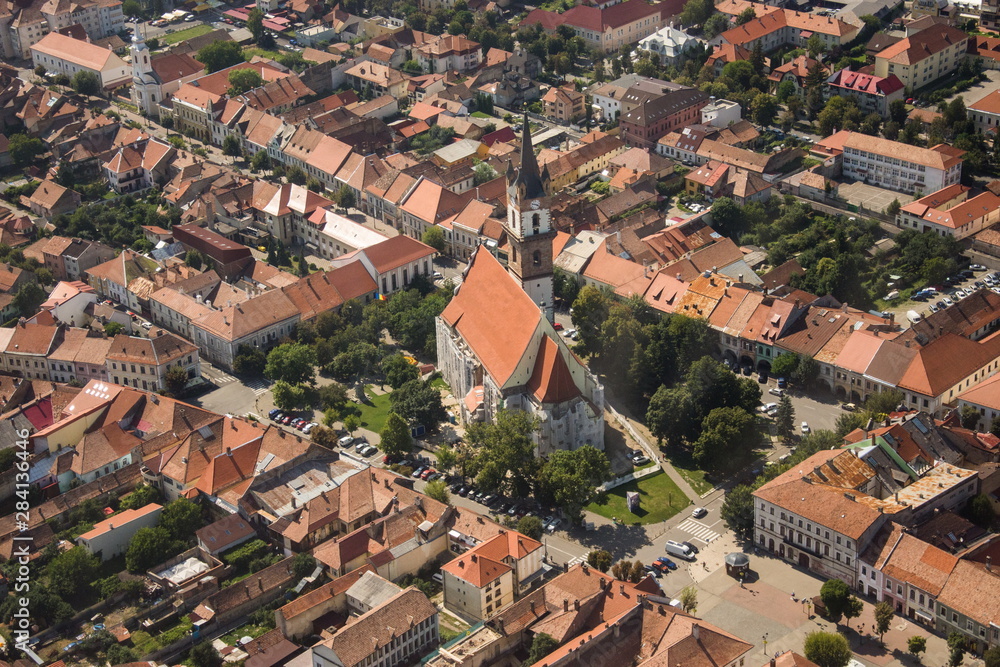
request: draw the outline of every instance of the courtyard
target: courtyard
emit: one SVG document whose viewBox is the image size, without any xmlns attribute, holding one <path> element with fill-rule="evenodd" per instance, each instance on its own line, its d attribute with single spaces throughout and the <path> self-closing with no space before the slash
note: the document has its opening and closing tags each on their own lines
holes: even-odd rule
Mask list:
<svg viewBox="0 0 1000 667">
<path fill-rule="evenodd" d="M 622 523 L 643 525 L 662 522 L 668 519 L 690 505 L 689 501 L 667 474 L 661 472 L 648 476 L 636 481 L 632 481 L 607 491 L 605 495 L 584 508 L 599 515 Z M 627 508 L 626 494 L 631 491 L 638 491 L 640 495 L 640 506 L 637 513 L 633 513 Z"/>
</svg>

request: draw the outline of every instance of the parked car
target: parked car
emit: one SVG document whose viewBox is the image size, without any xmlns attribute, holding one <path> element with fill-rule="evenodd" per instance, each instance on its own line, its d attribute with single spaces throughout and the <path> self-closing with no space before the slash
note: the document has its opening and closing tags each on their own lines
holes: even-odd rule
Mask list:
<svg viewBox="0 0 1000 667">
<path fill-rule="evenodd" d="M 414 469 L 411 475 L 411 477 L 415 478 L 419 478 L 422 474 L 427 468 L 426 466 L 421 466 L 415 469 Z"/>
<path fill-rule="evenodd" d="M 787 382 L 786 378 L 782 377 L 778 377 L 780 378 L 777 378 L 777 385 L 779 389 L 786 389 L 787 387 Z"/>
<path fill-rule="evenodd" d="M 545 523 L 545 531 L 551 534 L 561 526 L 562 520 L 558 517 L 554 517 L 552 520 Z"/>
<path fill-rule="evenodd" d="M 969 270 L 978 272 L 981 271 L 986 271 L 987 269 L 988 268 L 983 265 L 979 264 L 972 264 L 969 266 Z"/>
<path fill-rule="evenodd" d="M 769 394 L 780 397 L 784 395 L 785 391 L 784 389 L 773 387 L 768 390 Z"/>
<path fill-rule="evenodd" d="M 662 578 L 662 572 L 654 565 L 650 564 L 645 566 L 644 568 L 648 573 L 656 578 Z"/>
<path fill-rule="evenodd" d="M 426 481 L 430 476 L 436 472 L 438 472 L 433 468 L 428 468 L 422 473 L 421 478 L 421 479 Z"/>
<path fill-rule="evenodd" d="M 572 336 L 576 333 L 576 329 L 571 329 L 564 331 L 563 336 L 567 338 L 572 338 Z"/>
<path fill-rule="evenodd" d="M 554 330 L 559 331 L 565 330 L 562 324 L 558 322 L 554 322 L 553 325 Z"/>
<path fill-rule="evenodd" d="M 644 465 L 650 462 L 650 460 L 646 455 L 642 455 L 633 458 L 632 461 L 633 465 L 637 466 Z"/>
<path fill-rule="evenodd" d="M 699 554 L 699 550 L 696 546 L 689 542 L 685 541 L 684 541 L 680 543 L 686 546 L 687 546 L 689 550 L 695 554 Z"/>
<path fill-rule="evenodd" d="M 491 493 L 483 497 L 480 501 L 483 505 L 488 507 L 492 504 L 497 501 L 497 495 Z"/>
<path fill-rule="evenodd" d="M 809 434 L 811 431 L 809 426 L 807 422 L 803 421 L 801 424 L 801 428 L 800 429 L 802 434 Z"/>
<path fill-rule="evenodd" d="M 858 410 L 857 409 L 857 405 L 853 403 L 846 403 L 841 406 L 841 408 L 846 411 L 851 412 Z"/>
<path fill-rule="evenodd" d="M 696 519 L 700 519 L 708 514 L 708 509 L 701 507 L 696 507 L 692 512 L 692 517 Z"/>
<path fill-rule="evenodd" d="M 676 563 L 670 559 L 666 557 L 660 557 L 656 559 L 655 563 L 660 564 L 664 567 L 670 570 L 675 570 L 679 568 Z"/>
<path fill-rule="evenodd" d="M 276 408 L 269 411 L 268 416 L 272 420 L 277 416 L 281 414 L 281 411 Z"/>
<path fill-rule="evenodd" d="M 301 430 L 305 434 L 309 434 L 312 430 L 318 426 L 318 422 L 310 422 Z"/>
<path fill-rule="evenodd" d="M 351 436 L 342 436 L 338 441 L 338 445 L 343 448 L 349 446 L 354 442 L 354 438 Z"/>
</svg>

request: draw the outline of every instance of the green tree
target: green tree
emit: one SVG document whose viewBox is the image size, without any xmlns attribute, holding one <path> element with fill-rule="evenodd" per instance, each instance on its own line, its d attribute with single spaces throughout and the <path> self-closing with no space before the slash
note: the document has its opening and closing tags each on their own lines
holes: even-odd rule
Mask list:
<svg viewBox="0 0 1000 667">
<path fill-rule="evenodd" d="M 204 263 L 205 259 L 201 252 L 194 249 L 190 249 L 185 254 L 185 264 L 190 267 L 200 271 Z"/>
<path fill-rule="evenodd" d="M 334 201 L 339 207 L 345 210 L 355 207 L 356 203 L 356 198 L 353 189 L 343 183 L 334 196 Z"/>
<path fill-rule="evenodd" d="M 990 433 L 1000 438 L 1000 416 L 993 419 L 990 425 Z"/>
<path fill-rule="evenodd" d="M 11 158 L 15 165 L 22 166 L 34 162 L 37 156 L 44 152 L 45 148 L 41 140 L 36 137 L 31 137 L 23 133 L 14 134 L 9 138 L 8 149 Z"/>
<path fill-rule="evenodd" d="M 720 13 L 715 13 L 704 23 L 703 33 L 705 38 L 709 40 L 730 28 L 729 18 Z"/>
<path fill-rule="evenodd" d="M 257 70 L 248 68 L 243 68 L 230 71 L 228 75 L 228 79 L 229 87 L 227 93 L 230 97 L 235 97 L 261 86 L 264 84 L 263 78 Z"/>
<path fill-rule="evenodd" d="M 823 603 L 827 611 L 827 616 L 833 623 L 839 623 L 844 613 L 851 595 L 850 590 L 846 583 L 839 579 L 830 579 L 824 583 L 821 588 L 820 595 Z"/>
<path fill-rule="evenodd" d="M 109 321 L 104 327 L 105 333 L 107 337 L 112 338 L 124 332 L 124 327 L 121 323 L 113 321 Z"/>
<path fill-rule="evenodd" d="M 293 557 L 292 564 L 292 570 L 293 576 L 296 581 L 300 580 L 312 574 L 316 566 L 316 561 L 310 553 L 298 553 Z"/>
<path fill-rule="evenodd" d="M 522 410 L 500 410 L 493 423 L 479 422 L 471 424 L 467 430 L 467 440 L 473 445 L 475 453 L 469 465 L 469 471 L 476 479 L 476 486 L 490 493 L 497 493 L 510 497 L 528 497 L 534 481 L 538 462 L 535 456 L 535 446 L 531 436 L 537 427 L 537 421 Z"/>
<path fill-rule="evenodd" d="M 806 47 L 811 57 L 815 58 L 826 50 L 826 46 L 823 40 L 819 35 L 813 34 L 807 41 Z"/>
<path fill-rule="evenodd" d="M 987 495 L 980 493 L 970 499 L 967 504 L 964 513 L 967 518 L 974 523 L 986 529 L 991 529 L 996 518 L 996 514 Z"/>
<path fill-rule="evenodd" d="M 967 404 L 960 409 L 960 418 L 963 428 L 974 430 L 976 429 L 981 416 L 977 408 L 971 405 Z"/>
<path fill-rule="evenodd" d="M 304 170 L 296 165 L 293 165 L 286 168 L 285 173 L 285 178 L 289 183 L 297 185 L 305 185 L 308 178 L 308 176 Z M 306 276 L 308 271 L 308 264 L 302 260 L 304 256 L 300 255 L 299 267 L 304 267 L 299 270 L 306 271 Z"/>
<path fill-rule="evenodd" d="M 529 651 L 528 658 L 522 663 L 522 667 L 528 667 L 538 662 L 558 648 L 559 644 L 552 636 L 546 633 L 541 633 L 534 636 Z"/>
<path fill-rule="evenodd" d="M 805 657 L 820 667 L 846 667 L 852 658 L 852 653 L 846 638 L 839 633 L 815 631 L 807 634 L 804 645 Z"/>
<path fill-rule="evenodd" d="M 458 458 L 458 454 L 453 447 L 447 444 L 443 444 L 438 446 L 435 452 L 435 457 L 437 461 L 437 467 L 441 472 L 448 473 L 457 466 Z"/>
<path fill-rule="evenodd" d="M 338 414 L 342 412 L 346 406 L 348 401 L 347 391 L 343 386 L 337 383 L 333 383 L 319 387 L 318 394 L 320 405 L 326 410 L 331 410 Z"/>
<path fill-rule="evenodd" d="M 679 594 L 678 598 L 681 602 L 681 606 L 684 611 L 692 614 L 696 613 L 697 607 L 697 590 L 692 584 L 682 589 Z"/>
<path fill-rule="evenodd" d="M 796 95 L 796 86 L 792 81 L 784 80 L 777 87 L 776 95 L 778 102 L 783 104 L 791 97 Z"/>
<path fill-rule="evenodd" d="M 588 565 L 602 572 L 607 572 L 611 567 L 613 559 L 611 553 L 602 549 L 600 550 L 593 550 L 588 553 L 587 558 Z"/>
<path fill-rule="evenodd" d="M 195 532 L 204 525 L 200 505 L 186 498 L 178 498 L 165 506 L 160 517 L 159 526 L 168 532 L 169 536 L 175 540 L 185 541 L 192 540 Z"/>
<path fill-rule="evenodd" d="M 84 70 L 80 70 L 75 73 L 72 78 L 72 87 L 78 94 L 91 96 L 96 95 L 101 91 L 101 80 L 95 72 Z"/>
<path fill-rule="evenodd" d="M 446 482 L 442 479 L 430 481 L 426 486 L 424 492 L 427 496 L 444 504 L 448 504 L 450 499 L 450 494 Z"/>
<path fill-rule="evenodd" d="M 608 318 L 612 298 L 609 292 L 590 285 L 586 285 L 580 289 L 572 306 L 572 322 L 579 332 L 581 345 L 589 352 L 599 353 L 601 349 L 601 342 L 600 333 L 604 323 Z"/>
<path fill-rule="evenodd" d="M 191 649 L 189 657 L 191 663 L 193 667 L 222 667 L 224 662 L 222 657 L 215 648 L 210 641 L 204 641 Z"/>
<path fill-rule="evenodd" d="M 238 157 L 242 155 L 242 146 L 238 136 L 231 134 L 227 134 L 223 141 L 222 147 L 225 155 L 234 157 Z"/>
<path fill-rule="evenodd" d="M 252 156 L 250 163 L 251 169 L 253 172 L 269 170 L 271 166 L 271 160 L 266 150 L 260 150 Z M 277 265 L 284 265 L 279 262 L 268 262 Z"/>
<path fill-rule="evenodd" d="M 525 516 L 520 519 L 517 524 L 517 531 L 535 540 L 540 540 L 543 530 L 541 519 L 536 516 Z"/>
<path fill-rule="evenodd" d="M 747 485 L 738 485 L 727 493 L 720 513 L 723 519 L 738 538 L 744 541 L 749 542 L 753 540 L 754 516 L 753 489 Z"/>
<path fill-rule="evenodd" d="M 493 180 L 497 178 L 499 175 L 495 169 L 488 163 L 484 162 L 481 162 L 473 167 L 474 181 L 474 185 L 478 186 Z"/>
<path fill-rule="evenodd" d="M 273 402 L 278 409 L 286 411 L 291 411 L 305 408 L 310 402 L 311 395 L 310 386 L 303 384 L 294 384 L 281 380 L 277 380 L 271 387 Z"/>
<path fill-rule="evenodd" d="M 595 494 L 597 485 L 611 478 L 611 469 L 606 455 L 592 446 L 588 444 L 573 450 L 555 450 L 542 465 L 538 475 L 537 484 L 540 492 L 554 501 L 575 524 L 582 519 L 582 508 L 591 501 Z"/>
<path fill-rule="evenodd" d="M 410 429 L 406 421 L 394 412 L 389 412 L 385 424 L 380 434 L 380 445 L 385 454 L 392 456 L 401 456 L 410 452 L 412 448 L 412 442 Z"/>
<path fill-rule="evenodd" d="M 884 600 L 875 605 L 874 609 L 875 629 L 879 636 L 880 644 L 882 641 L 883 635 L 887 632 L 894 617 L 894 610 L 892 605 L 888 602 Z M 858 600 L 852 596 L 851 600 Z M 860 600 L 858 602 L 860 607 Z"/>
<path fill-rule="evenodd" d="M 799 356 L 794 353 L 786 353 L 781 354 L 774 359 L 771 365 L 771 374 L 776 377 L 781 377 L 790 378 L 797 368 L 799 363 Z"/>
<path fill-rule="evenodd" d="M 264 16 L 264 12 L 258 8 L 254 8 L 249 15 L 246 23 L 246 27 L 250 32 L 254 42 L 260 45 L 261 40 L 265 32 L 263 24 Z"/>
<path fill-rule="evenodd" d="M 736 26 L 741 26 L 755 19 L 756 15 L 755 9 L 752 7 L 748 7 L 739 14 L 736 18 Z"/>
<path fill-rule="evenodd" d="M 214 41 L 197 52 L 194 58 L 206 66 L 206 73 L 212 73 L 240 63 L 244 61 L 242 49 L 236 41 Z"/>
<path fill-rule="evenodd" d="M 121 665 L 140 661 L 139 656 L 134 650 L 116 643 L 107 648 L 106 657 L 110 665 Z"/>
<path fill-rule="evenodd" d="M 447 413 L 443 406 L 441 395 L 439 390 L 420 379 L 414 379 L 407 382 L 390 394 L 390 408 L 411 425 L 423 425 L 430 431 L 436 431 L 440 423 L 447 418 Z"/>
<path fill-rule="evenodd" d="M 985 667 L 1000 667 L 1000 646 L 993 646 L 983 654 L 983 658 Z"/>
<path fill-rule="evenodd" d="M 29 282 L 23 284 L 15 294 L 12 304 L 19 314 L 23 317 L 30 317 L 34 315 L 38 312 L 40 306 L 45 300 L 47 296 L 44 290 L 35 282 Z"/>
<path fill-rule="evenodd" d="M 789 396 L 785 394 L 778 400 L 778 406 L 775 417 L 775 428 L 777 433 L 786 440 L 791 437 L 794 427 L 794 408 Z"/>
<path fill-rule="evenodd" d="M 921 654 L 925 652 L 927 641 L 925 637 L 917 635 L 909 637 L 907 641 L 908 652 L 915 657 L 918 662 L 920 662 Z M 987 662 L 987 667 L 1000 667 L 1000 662 L 998 662 L 994 665 L 989 665 Z"/>
<path fill-rule="evenodd" d="M 966 639 L 960 632 L 952 632 L 948 637 L 947 642 L 949 649 L 949 667 L 958 667 L 962 664 L 966 650 Z"/>
<path fill-rule="evenodd" d="M 130 541 L 126 554 L 126 566 L 129 572 L 136 573 L 145 571 L 172 556 L 175 552 L 174 544 L 168 531 L 161 527 L 145 527 L 138 530 Z"/>
<path fill-rule="evenodd" d="M 258 348 L 247 345 L 240 345 L 237 352 L 233 365 L 234 372 L 238 375 L 244 377 L 258 377 L 263 375 L 266 364 L 266 357 L 263 351 Z"/>
<path fill-rule="evenodd" d="M 169 368 L 165 376 L 165 383 L 167 391 L 173 396 L 177 397 L 181 395 L 185 388 L 189 379 L 188 374 L 183 366 L 177 365 Z"/>
<path fill-rule="evenodd" d="M 317 363 L 315 350 L 310 346 L 299 343 L 284 343 L 271 350 L 268 354 L 264 373 L 267 378 L 274 380 L 281 380 L 291 384 L 312 383 L 315 375 L 315 367 Z"/>
<path fill-rule="evenodd" d="M 155 503 L 160 501 L 161 497 L 159 490 L 154 486 L 143 484 L 138 484 L 133 491 L 121 499 L 119 503 L 119 509 L 124 510 L 135 509 L 139 509 L 151 503 Z"/>
<path fill-rule="evenodd" d="M 76 546 L 59 554 L 47 565 L 46 572 L 49 590 L 64 598 L 72 598 L 83 592 L 95 579 L 100 567 L 100 562 L 98 558 L 90 553 L 82 546 Z"/>
<path fill-rule="evenodd" d="M 343 421 L 343 427 L 346 432 L 351 435 L 361 427 L 361 420 L 359 416 L 355 414 L 350 414 L 345 417 Z"/>
<path fill-rule="evenodd" d="M 434 225 L 428 227 L 422 236 L 422 241 L 427 245 L 431 247 L 439 253 L 444 253 L 446 246 L 446 241 L 444 233 L 440 226 Z"/>
<path fill-rule="evenodd" d="M 713 409 L 702 422 L 701 433 L 694 444 L 693 455 L 695 460 L 700 467 L 712 470 L 732 470 L 752 456 L 754 448 L 760 444 L 760 434 L 755 416 L 740 407 L 725 407 Z"/>
<path fill-rule="evenodd" d="M 803 387 L 811 385 L 819 375 L 819 365 L 812 356 L 800 356 L 797 367 L 793 372 L 790 379 L 799 386 Z"/>
<path fill-rule="evenodd" d="M 711 208 L 712 214 L 713 227 L 721 234 L 728 236 L 734 236 L 743 231 L 743 227 L 745 219 L 741 208 L 730 197 L 718 197 L 713 203 Z"/>
<path fill-rule="evenodd" d="M 778 113 L 778 103 L 775 97 L 762 92 L 754 98 L 750 108 L 753 116 L 754 122 L 764 127 L 772 125 Z"/>
<path fill-rule="evenodd" d="M 850 620 L 859 617 L 863 611 L 863 603 L 855 596 L 850 596 L 845 605 L 843 613 L 846 620 L 846 625 L 849 629 Z"/>
</svg>

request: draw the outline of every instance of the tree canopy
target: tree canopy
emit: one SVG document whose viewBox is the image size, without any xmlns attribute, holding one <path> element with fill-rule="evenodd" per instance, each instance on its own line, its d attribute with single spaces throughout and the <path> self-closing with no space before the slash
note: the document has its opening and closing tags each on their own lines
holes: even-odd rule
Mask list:
<svg viewBox="0 0 1000 667">
<path fill-rule="evenodd" d="M 535 446 L 530 434 L 537 428 L 537 421 L 522 410 L 500 410 L 493 423 L 479 422 L 471 424 L 467 430 L 467 439 L 474 446 L 475 454 L 468 468 L 469 473 L 476 478 L 476 486 L 485 491 L 511 497 L 527 497 L 532 489 L 538 464 L 535 454 Z"/>
<path fill-rule="evenodd" d="M 244 61 L 242 49 L 236 41 L 214 41 L 197 52 L 194 58 L 206 66 L 206 73 L 212 73 L 240 63 Z"/>
</svg>

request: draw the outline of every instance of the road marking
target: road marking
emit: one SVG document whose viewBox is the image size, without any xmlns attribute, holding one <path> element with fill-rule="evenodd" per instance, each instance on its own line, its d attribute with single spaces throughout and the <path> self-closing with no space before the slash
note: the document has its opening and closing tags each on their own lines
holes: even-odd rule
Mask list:
<svg viewBox="0 0 1000 667">
<path fill-rule="evenodd" d="M 721 535 L 707 526 L 693 519 L 687 519 L 680 524 L 678 528 L 686 532 L 695 538 L 707 544 L 718 538 Z"/>
<path fill-rule="evenodd" d="M 245 383 L 245 386 L 253 390 L 255 396 L 259 396 L 265 393 L 269 390 L 269 386 L 267 382 L 263 380 L 254 380 L 249 382 Z"/>
<path fill-rule="evenodd" d="M 586 560 L 586 556 L 580 555 L 573 558 L 567 563 L 567 567 L 572 567 L 578 563 L 584 562 Z"/>
</svg>

